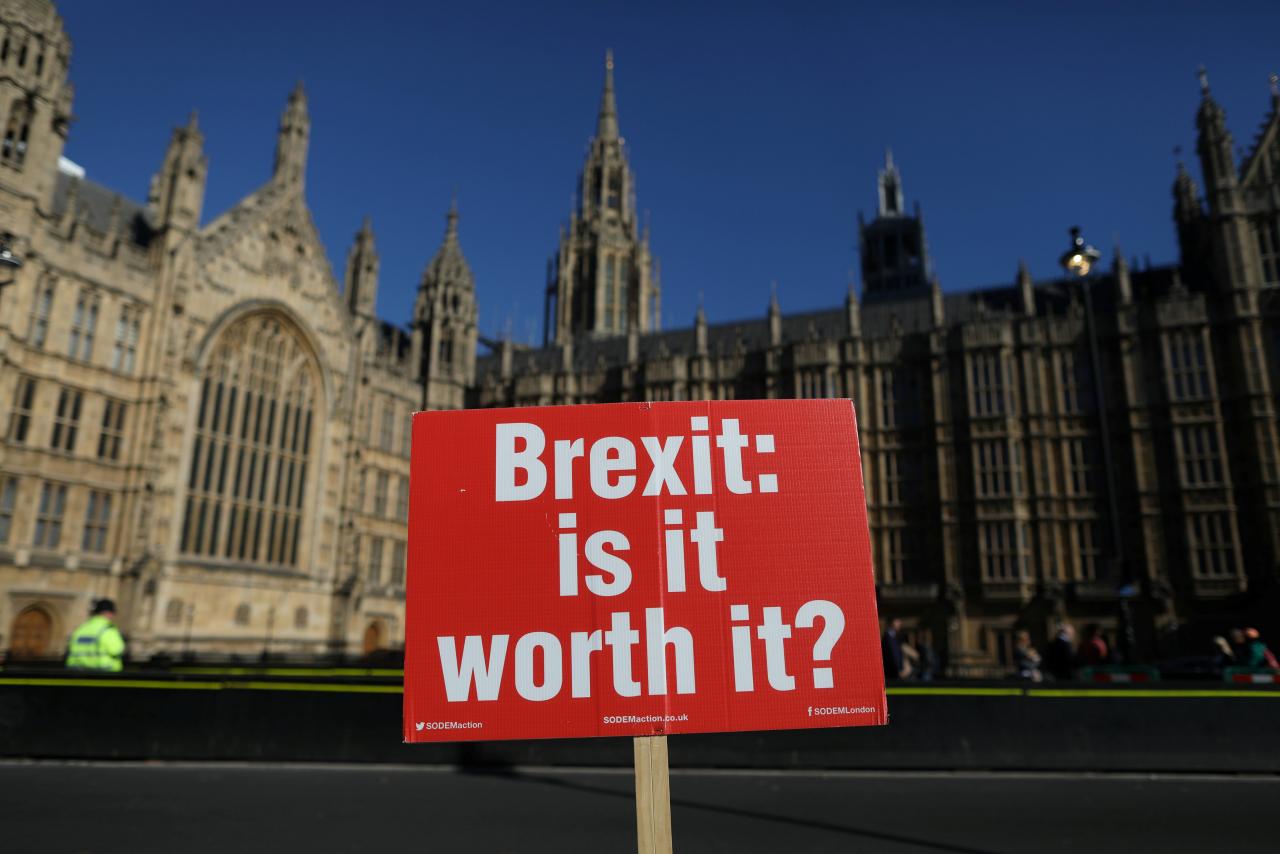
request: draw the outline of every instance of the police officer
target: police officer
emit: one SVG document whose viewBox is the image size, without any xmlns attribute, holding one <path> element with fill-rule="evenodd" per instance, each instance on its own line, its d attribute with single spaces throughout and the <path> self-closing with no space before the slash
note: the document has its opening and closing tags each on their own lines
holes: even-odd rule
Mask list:
<svg viewBox="0 0 1280 854">
<path fill-rule="evenodd" d="M 74 630 L 69 639 L 66 666 L 70 668 L 111 672 L 122 671 L 125 642 L 114 622 L 116 607 L 111 599 L 101 599 L 94 604 L 90 618 Z"/>
</svg>

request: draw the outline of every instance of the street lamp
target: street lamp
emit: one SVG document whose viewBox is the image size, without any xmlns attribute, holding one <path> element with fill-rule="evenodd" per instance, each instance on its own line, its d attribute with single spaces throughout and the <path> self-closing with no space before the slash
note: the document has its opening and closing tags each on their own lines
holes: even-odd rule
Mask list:
<svg viewBox="0 0 1280 854">
<path fill-rule="evenodd" d="M 13 251 L 12 246 L 14 236 L 9 232 L 3 232 L 0 236 L 0 269 L 6 274 L 4 278 L 0 278 L 0 290 L 16 282 L 16 273 L 23 265 L 23 259 Z"/>
<path fill-rule="evenodd" d="M 1101 257 L 1101 253 L 1095 248 L 1085 243 L 1079 227 L 1071 227 L 1070 232 L 1073 245 L 1060 257 L 1060 264 L 1066 270 L 1068 274 L 1080 278 L 1088 276 L 1092 268 Z"/>
<path fill-rule="evenodd" d="M 1128 664 L 1134 660 L 1136 648 L 1129 602 L 1136 592 L 1128 565 L 1123 556 L 1122 532 L 1119 514 L 1104 386 L 1101 375 L 1101 363 L 1092 303 L 1090 273 L 1102 255 L 1098 250 L 1085 242 L 1079 227 L 1071 227 L 1071 247 L 1060 257 L 1059 262 L 1068 275 L 1078 281 L 1085 310 L 1085 321 L 1090 357 L 1090 377 L 1094 393 L 1094 404 L 1097 416 L 1102 456 L 1112 552 L 1111 560 L 1113 569 L 1112 578 L 1117 581 L 1117 595 L 1119 616 L 1118 639 L 1122 659 Z"/>
</svg>

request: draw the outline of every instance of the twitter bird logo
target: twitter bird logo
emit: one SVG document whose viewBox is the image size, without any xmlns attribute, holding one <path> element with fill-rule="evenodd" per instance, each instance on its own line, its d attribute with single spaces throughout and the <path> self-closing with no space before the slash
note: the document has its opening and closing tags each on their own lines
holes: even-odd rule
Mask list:
<svg viewBox="0 0 1280 854">
<path fill-rule="evenodd" d="M 425 726 L 425 722 L 420 721 L 415 724 L 417 731 L 422 731 Z"/>
</svg>

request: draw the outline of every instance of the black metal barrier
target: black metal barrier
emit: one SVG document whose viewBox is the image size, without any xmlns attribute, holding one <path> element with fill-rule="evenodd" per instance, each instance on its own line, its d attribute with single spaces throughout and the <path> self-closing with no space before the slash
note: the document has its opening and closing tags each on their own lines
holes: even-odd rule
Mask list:
<svg viewBox="0 0 1280 854">
<path fill-rule="evenodd" d="M 0 758 L 430 763 L 484 766 L 531 765 L 623 766 L 633 761 L 629 738 L 414 745 L 401 744 L 401 693 L 394 671 L 247 668 L 164 674 L 142 672 L 100 677 L 64 672 L 0 671 Z M 1192 686 L 1108 686 L 1006 685 L 891 686 L 889 727 L 677 736 L 669 743 L 672 765 L 686 767 L 1242 772 L 1280 773 L 1280 689 Z"/>
</svg>

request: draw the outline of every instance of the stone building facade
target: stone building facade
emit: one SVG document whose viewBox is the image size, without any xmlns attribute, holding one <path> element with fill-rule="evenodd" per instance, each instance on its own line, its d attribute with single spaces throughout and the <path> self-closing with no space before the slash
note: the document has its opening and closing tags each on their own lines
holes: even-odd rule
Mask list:
<svg viewBox="0 0 1280 854">
<path fill-rule="evenodd" d="M 449 208 L 442 242 L 427 261 L 407 324 L 377 318 L 378 252 L 369 222 L 355 235 L 340 282 L 328 263 L 304 195 L 310 123 L 301 85 L 289 97 L 281 118 L 270 179 L 229 210 L 203 221 L 207 161 L 196 116 L 173 132 L 143 205 L 95 183 L 61 157 L 71 118 L 70 44 L 48 0 L 0 0 L 0 223 L 22 268 L 1 268 L 0 367 L 0 648 L 15 658 L 56 654 L 95 596 L 116 597 L 134 655 L 364 653 L 402 643 L 409 414 L 415 409 L 647 400 L 849 396 L 858 407 L 881 608 L 959 669 L 1007 662 L 1014 625 L 1044 636 L 1061 616 L 1117 628 L 1117 589 L 1127 584 L 1140 641 L 1183 624 L 1222 624 L 1271 601 L 1280 564 L 1280 476 L 1276 461 L 1280 344 L 1280 95 L 1251 153 L 1239 164 L 1222 113 L 1205 87 L 1197 119 L 1204 194 L 1182 169 L 1173 188 L 1181 263 L 1140 269 L 1117 256 L 1107 273 L 1088 279 L 1090 313 L 1079 281 L 1033 281 L 1024 268 L 1004 287 L 944 292 L 933 272 L 920 213 L 905 210 L 901 174 L 889 159 L 880 174 L 877 216 L 859 224 L 861 279 L 833 310 L 783 315 L 777 293 L 758 319 L 711 324 L 700 309 L 691 328 L 662 330 L 660 275 L 637 210 L 608 61 L 596 133 L 579 178 L 576 208 L 548 265 L 543 347 L 479 339 L 476 286 L 459 242 L 457 208 Z M 1116 511 L 1111 512 L 1101 451 L 1104 431 L 1111 451 Z"/>
<path fill-rule="evenodd" d="M 442 243 L 423 273 L 412 323 L 404 327 L 375 317 L 379 257 L 369 223 L 356 234 L 341 283 L 335 277 L 306 205 L 305 178 L 310 132 L 306 95 L 299 85 L 282 112 L 270 180 L 230 209 L 201 224 L 207 162 L 196 116 L 173 132 L 143 205 L 91 181 L 61 157 L 71 117 L 70 46 L 55 8 L 42 0 L 2 0 L 0 18 L 0 229 L 13 234 L 12 249 L 24 262 L 0 293 L 0 627 L 0 647 L 15 657 L 56 654 L 95 596 L 115 597 L 134 653 L 313 654 L 392 647 L 403 637 L 403 588 L 410 412 L 426 406 L 461 407 L 477 351 L 475 288 L 458 240 L 456 211 L 450 211 Z"/>
<path fill-rule="evenodd" d="M 1173 189 L 1181 262 L 1164 267 L 1131 263 L 1117 252 L 1107 271 L 1084 278 L 1034 281 L 1023 264 L 1005 286 L 944 292 L 933 270 L 919 208 L 905 209 L 902 178 L 890 155 L 879 175 L 877 216 L 858 225 L 862 286 L 851 283 L 841 306 L 823 311 L 783 315 L 776 290 L 762 317 L 712 325 L 699 308 L 692 327 L 660 332 L 656 284 L 648 294 L 630 282 L 626 328 L 592 322 L 600 305 L 610 306 L 611 278 L 592 257 L 576 270 L 565 238 L 550 265 L 548 341 L 538 350 L 499 340 L 478 362 L 470 406 L 556 405 L 592 402 L 843 396 L 857 405 L 881 616 L 902 618 L 908 636 L 937 650 L 954 672 L 984 673 L 1010 664 L 1015 628 L 1029 627 L 1038 643 L 1047 640 L 1060 620 L 1096 624 L 1134 655 L 1166 654 L 1245 621 L 1280 632 L 1280 473 L 1277 469 L 1277 398 L 1280 380 L 1280 97 L 1273 78 L 1270 110 L 1249 154 L 1237 163 L 1223 113 L 1204 82 L 1196 121 L 1204 194 L 1181 165 Z M 567 234 L 626 234 L 626 208 L 615 218 L 597 183 L 585 180 Z M 618 131 L 611 78 L 583 175 L 599 170 L 600 152 Z M 588 297 L 565 308 L 564 280 L 593 282 Z M 619 186 L 632 185 L 625 159 L 618 158 Z M 655 310 L 635 314 L 647 294 Z"/>
</svg>

